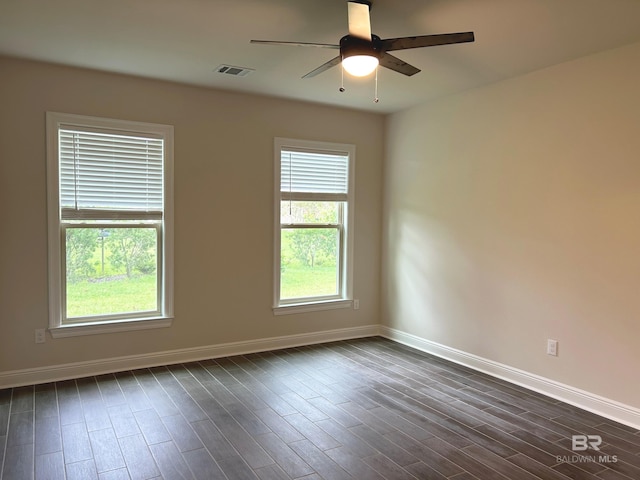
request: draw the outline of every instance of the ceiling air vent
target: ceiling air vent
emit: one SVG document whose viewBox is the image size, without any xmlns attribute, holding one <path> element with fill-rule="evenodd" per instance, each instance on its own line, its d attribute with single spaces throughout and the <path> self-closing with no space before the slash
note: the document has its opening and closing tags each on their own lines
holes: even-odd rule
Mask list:
<svg viewBox="0 0 640 480">
<path fill-rule="evenodd" d="M 233 76 L 242 77 L 247 76 L 255 70 L 249 68 L 226 65 L 223 64 L 216 67 L 215 71 L 220 73 Z"/>
</svg>

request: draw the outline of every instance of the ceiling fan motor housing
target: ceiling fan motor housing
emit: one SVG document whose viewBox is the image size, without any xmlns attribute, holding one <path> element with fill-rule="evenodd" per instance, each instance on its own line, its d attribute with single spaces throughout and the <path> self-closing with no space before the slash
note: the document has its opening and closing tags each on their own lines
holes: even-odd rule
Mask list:
<svg viewBox="0 0 640 480">
<path fill-rule="evenodd" d="M 382 42 L 379 36 L 371 34 L 372 39 L 369 42 L 369 40 L 349 35 L 346 35 L 341 38 L 339 42 L 341 59 L 343 60 L 346 58 L 357 55 L 373 56 L 379 59 L 382 53 Z"/>
</svg>

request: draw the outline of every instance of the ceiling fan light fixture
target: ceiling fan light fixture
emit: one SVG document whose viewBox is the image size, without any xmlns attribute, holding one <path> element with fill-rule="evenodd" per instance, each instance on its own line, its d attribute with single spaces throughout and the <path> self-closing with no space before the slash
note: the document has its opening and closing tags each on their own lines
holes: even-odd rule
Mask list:
<svg viewBox="0 0 640 480">
<path fill-rule="evenodd" d="M 345 71 L 350 74 L 357 77 L 363 77 L 369 75 L 374 72 L 380 62 L 376 56 L 368 55 L 353 55 L 342 59 L 342 65 Z"/>
<path fill-rule="evenodd" d="M 379 37 L 372 35 L 370 40 L 346 35 L 340 41 L 340 54 L 343 69 L 348 73 L 357 77 L 363 77 L 369 75 L 374 72 L 379 64 L 380 48 L 380 41 Z"/>
<path fill-rule="evenodd" d="M 256 40 L 250 42 L 271 45 L 284 45 L 336 49 L 340 49 L 340 54 L 306 74 L 301 78 L 310 78 L 342 63 L 343 70 L 353 76 L 364 77 L 376 71 L 379 65 L 407 76 L 411 76 L 420 73 L 419 69 L 388 53 L 392 51 L 471 42 L 475 41 L 474 31 L 465 32 L 425 35 L 382 39 L 376 35 L 371 33 L 371 25 L 369 12 L 373 0 L 348 0 L 348 19 L 349 33 L 340 39 L 339 45 L 322 43 Z"/>
</svg>

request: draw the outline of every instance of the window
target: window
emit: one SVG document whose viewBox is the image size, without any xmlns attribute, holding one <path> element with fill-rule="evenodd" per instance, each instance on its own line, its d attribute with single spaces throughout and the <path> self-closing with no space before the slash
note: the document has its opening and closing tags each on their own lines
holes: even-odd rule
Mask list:
<svg viewBox="0 0 640 480">
<path fill-rule="evenodd" d="M 49 231 L 49 291 L 50 327 L 53 337 L 169 326 L 172 318 L 173 236 L 172 180 L 173 166 L 173 126 L 168 126 L 48 112 L 47 119 L 48 223 Z"/>
<path fill-rule="evenodd" d="M 352 294 L 353 206 L 353 176 L 355 156 L 355 147 L 351 145 L 314 142 L 276 138 L 275 143 L 275 225 L 275 269 L 274 313 L 279 314 L 329 308 L 341 308 L 350 306 Z"/>
</svg>

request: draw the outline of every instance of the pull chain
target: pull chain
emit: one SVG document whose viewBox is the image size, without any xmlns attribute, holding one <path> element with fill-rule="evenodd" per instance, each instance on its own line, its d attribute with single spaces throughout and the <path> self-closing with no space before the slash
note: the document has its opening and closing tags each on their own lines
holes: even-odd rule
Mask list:
<svg viewBox="0 0 640 480">
<path fill-rule="evenodd" d="M 379 103 L 378 90 L 378 75 L 379 67 L 376 67 L 375 72 L 375 78 L 374 103 Z M 344 83 L 344 69 L 341 68 L 341 85 L 339 89 L 340 92 L 345 92 Z"/>
<path fill-rule="evenodd" d="M 379 102 L 378 93 L 378 71 L 379 67 L 376 66 L 375 77 L 375 86 L 374 103 L 378 103 Z"/>
</svg>

